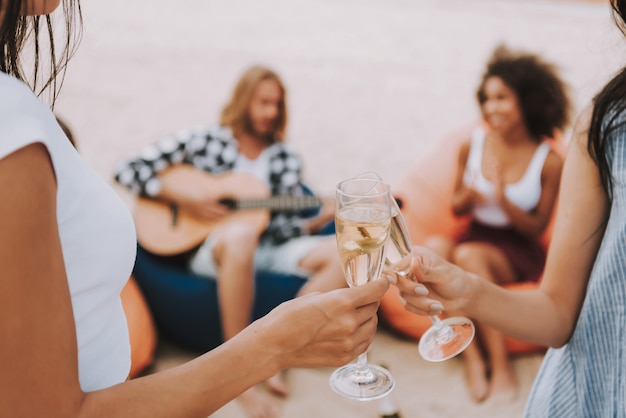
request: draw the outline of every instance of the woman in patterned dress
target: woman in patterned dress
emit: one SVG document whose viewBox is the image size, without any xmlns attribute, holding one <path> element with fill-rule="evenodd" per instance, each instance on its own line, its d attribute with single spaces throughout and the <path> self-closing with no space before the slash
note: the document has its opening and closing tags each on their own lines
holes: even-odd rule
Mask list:
<svg viewBox="0 0 626 418">
<path fill-rule="evenodd" d="M 518 292 L 509 291 L 445 261 L 427 249 L 415 247 L 415 274 L 420 284 L 396 276 L 397 283 L 408 310 L 420 314 L 437 314 L 444 310 L 461 310 L 505 333 L 520 339 L 550 346 L 532 389 L 525 413 L 526 417 L 626 417 L 626 357 L 623 352 L 626 345 L 626 209 L 626 69 L 622 69 L 595 97 L 592 104 L 576 122 L 572 142 L 564 164 L 556 223 L 540 288 L 534 291 Z M 622 32 L 626 27 L 626 0 L 610 0 L 615 19 Z"/>
</svg>

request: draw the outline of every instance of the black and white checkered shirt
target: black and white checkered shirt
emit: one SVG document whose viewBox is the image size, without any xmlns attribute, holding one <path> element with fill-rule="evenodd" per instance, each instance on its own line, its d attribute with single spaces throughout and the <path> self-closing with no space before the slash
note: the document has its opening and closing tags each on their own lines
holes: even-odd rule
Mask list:
<svg viewBox="0 0 626 418">
<path fill-rule="evenodd" d="M 161 187 L 157 174 L 169 166 L 176 164 L 189 164 L 213 174 L 217 174 L 232 170 L 238 157 L 238 144 L 229 128 L 215 127 L 199 127 L 180 132 L 144 149 L 138 156 L 121 162 L 116 167 L 114 177 L 117 182 L 130 189 L 133 193 L 146 196 L 157 196 Z M 298 196 L 304 193 L 301 182 L 301 162 L 299 157 L 284 144 L 276 143 L 268 148 L 269 155 L 269 181 L 272 194 Z M 303 218 L 301 212 L 277 212 L 272 214 L 270 224 L 261 238 L 275 244 L 279 244 L 304 233 L 302 226 Z"/>
</svg>

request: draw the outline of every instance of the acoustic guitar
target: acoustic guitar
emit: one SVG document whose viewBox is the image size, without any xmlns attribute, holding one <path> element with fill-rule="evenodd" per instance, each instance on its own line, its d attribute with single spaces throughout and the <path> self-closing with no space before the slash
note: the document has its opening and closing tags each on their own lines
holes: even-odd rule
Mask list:
<svg viewBox="0 0 626 418">
<path fill-rule="evenodd" d="M 159 177 L 164 184 L 171 184 L 183 187 L 199 187 L 210 188 L 221 203 L 231 209 L 228 215 L 215 221 L 209 221 L 197 218 L 171 202 L 144 197 L 138 197 L 135 203 L 134 215 L 138 241 L 143 248 L 156 255 L 167 256 L 177 255 L 193 249 L 201 244 L 215 228 L 229 222 L 242 222 L 247 224 L 260 235 L 268 225 L 271 211 L 290 211 L 317 208 L 322 205 L 321 199 L 313 196 L 272 196 L 266 184 L 249 174 L 231 172 L 215 175 L 186 164 L 172 166 L 161 173 Z"/>
</svg>

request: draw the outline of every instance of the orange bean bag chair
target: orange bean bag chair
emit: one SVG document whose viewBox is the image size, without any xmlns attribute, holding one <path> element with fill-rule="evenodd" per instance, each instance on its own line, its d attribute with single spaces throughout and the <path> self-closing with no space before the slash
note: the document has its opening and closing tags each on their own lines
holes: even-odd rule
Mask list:
<svg viewBox="0 0 626 418">
<path fill-rule="evenodd" d="M 131 351 L 131 369 L 129 375 L 130 378 L 138 377 L 149 366 L 154 362 L 154 355 L 157 343 L 157 334 L 154 322 L 151 313 L 140 289 L 134 278 L 130 277 L 121 294 L 122 304 L 127 320 L 129 332 Z"/>
<path fill-rule="evenodd" d="M 393 187 L 393 195 L 402 201 L 402 211 L 414 245 L 423 244 L 426 238 L 434 235 L 455 236 L 464 226 L 467 220 L 455 217 L 452 212 L 450 204 L 453 192 L 457 167 L 458 151 L 461 143 L 470 137 L 472 131 L 478 124 L 472 123 L 450 134 L 436 145 L 431 151 L 419 156 L 411 169 L 399 183 Z M 398 295 L 397 288 L 391 287 L 381 301 L 380 311 L 383 321 L 400 334 L 418 340 L 431 325 L 430 318 L 414 314 L 405 310 Z M 517 354 L 544 350 L 545 347 L 527 343 L 506 336 L 507 349 L 513 354 Z M 564 158 L 568 146 L 560 133 L 552 141 L 553 149 Z M 509 284 L 507 288 L 520 290 L 537 288 L 538 284 L 533 282 Z M 552 219 L 544 234 L 542 240 L 547 247 L 550 238 L 554 221 L 554 210 Z"/>
</svg>

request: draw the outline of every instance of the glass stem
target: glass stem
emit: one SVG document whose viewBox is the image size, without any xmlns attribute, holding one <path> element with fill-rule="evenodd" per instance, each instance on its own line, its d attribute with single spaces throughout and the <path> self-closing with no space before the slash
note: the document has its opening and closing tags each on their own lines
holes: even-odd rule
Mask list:
<svg viewBox="0 0 626 418">
<path fill-rule="evenodd" d="M 430 319 L 434 326 L 437 330 L 441 330 L 443 326 L 443 324 L 441 320 L 438 316 L 432 315 L 431 314 Z"/>
<path fill-rule="evenodd" d="M 430 318 L 433 324 L 435 331 L 435 338 L 438 344 L 445 344 L 451 341 L 454 336 L 454 330 L 449 326 L 444 324 L 442 320 L 438 317 L 440 316 L 431 315 Z"/>
<path fill-rule="evenodd" d="M 372 384 L 377 381 L 377 377 L 370 368 L 367 363 L 367 351 L 358 356 L 356 366 L 357 366 L 352 377 L 354 382 L 360 385 L 368 385 Z"/>
<path fill-rule="evenodd" d="M 357 359 L 357 364 L 359 372 L 366 372 L 368 371 L 367 360 L 367 352 L 363 352 L 365 353 L 360 354 Z"/>
</svg>

